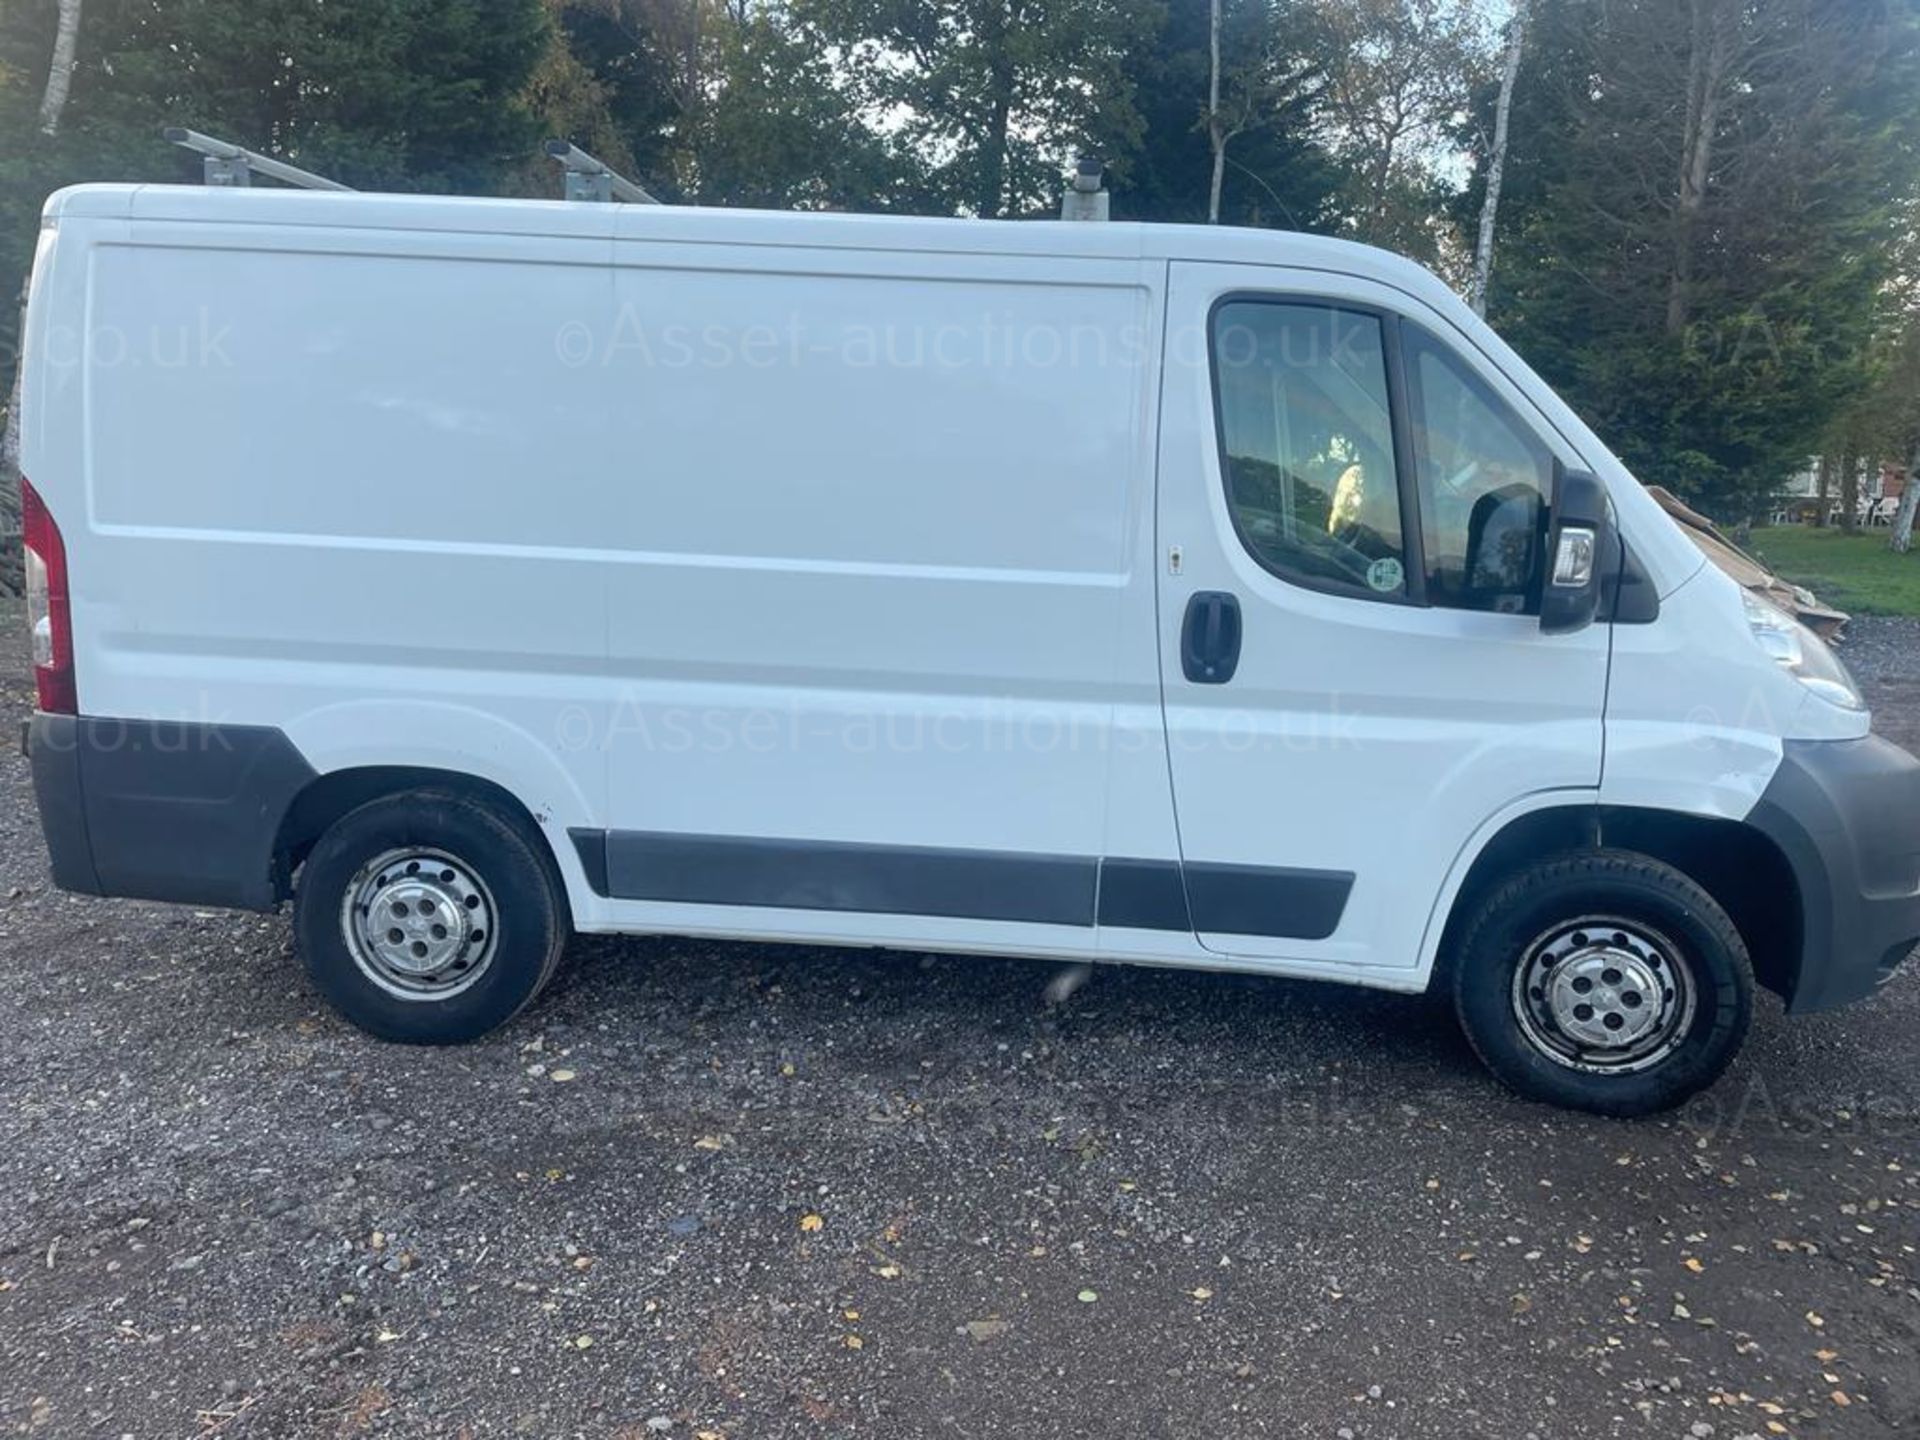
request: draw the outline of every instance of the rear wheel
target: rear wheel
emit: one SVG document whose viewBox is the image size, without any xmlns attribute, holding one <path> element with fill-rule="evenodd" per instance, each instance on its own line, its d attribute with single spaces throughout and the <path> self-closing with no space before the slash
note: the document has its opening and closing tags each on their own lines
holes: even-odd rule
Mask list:
<svg viewBox="0 0 1920 1440">
<path fill-rule="evenodd" d="M 1750 1020 L 1753 984 L 1745 943 L 1717 901 L 1683 873 L 1644 854 L 1596 851 L 1544 861 L 1514 875 L 1484 899 L 1465 928 L 1454 969 L 1455 1004 L 1464 1030 L 1489 1069 L 1525 1096 L 1616 1117 L 1649 1114 L 1680 1103 L 1716 1080 L 1739 1050 Z"/>
<path fill-rule="evenodd" d="M 550 861 L 511 818 L 479 799 L 443 791 L 416 791 L 376 799 L 350 812 L 324 832 L 308 856 L 296 890 L 294 920 L 296 942 L 315 984 L 348 1020 L 382 1039 L 429 1044 L 456 1043 L 480 1037 L 512 1017 L 538 994 L 558 963 L 567 931 L 564 895 Z"/>
</svg>

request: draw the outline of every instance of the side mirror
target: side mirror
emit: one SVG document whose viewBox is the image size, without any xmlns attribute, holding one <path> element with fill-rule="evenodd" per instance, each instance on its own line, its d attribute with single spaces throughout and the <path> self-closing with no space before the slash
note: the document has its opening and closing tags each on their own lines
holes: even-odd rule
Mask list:
<svg viewBox="0 0 1920 1440">
<path fill-rule="evenodd" d="M 1599 610 L 1608 558 L 1617 556 L 1618 548 L 1608 497 L 1603 483 L 1594 474 L 1556 469 L 1555 491 L 1547 540 L 1546 565 L 1540 612 L 1541 631 L 1551 634 L 1574 633 L 1591 625 Z"/>
</svg>

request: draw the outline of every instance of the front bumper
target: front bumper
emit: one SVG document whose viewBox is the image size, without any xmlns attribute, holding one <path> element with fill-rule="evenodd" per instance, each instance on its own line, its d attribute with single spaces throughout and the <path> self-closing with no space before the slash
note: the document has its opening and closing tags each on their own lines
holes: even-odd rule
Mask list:
<svg viewBox="0 0 1920 1440">
<path fill-rule="evenodd" d="M 1920 760 L 1877 735 L 1851 741 L 1788 741 L 1778 770 L 1749 819 L 1785 855 L 1798 883 L 1802 931 L 1797 970 L 1785 990 L 1790 1013 L 1831 1009 L 1868 996 L 1887 981 L 1920 941 Z"/>
<path fill-rule="evenodd" d="M 56 886 L 74 892 L 258 910 L 270 909 L 278 902 L 282 879 L 274 871 L 276 840 L 287 808 L 316 774 L 282 732 L 268 727 L 80 717 L 36 712 L 26 734 L 35 791 Z"/>
</svg>

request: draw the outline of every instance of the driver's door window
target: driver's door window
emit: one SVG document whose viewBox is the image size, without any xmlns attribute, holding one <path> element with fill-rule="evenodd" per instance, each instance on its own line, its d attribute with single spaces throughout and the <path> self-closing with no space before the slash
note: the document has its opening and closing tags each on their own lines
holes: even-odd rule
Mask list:
<svg viewBox="0 0 1920 1440">
<path fill-rule="evenodd" d="M 1383 324 L 1379 316 L 1330 306 L 1248 300 L 1223 302 L 1215 311 L 1211 339 L 1227 497 L 1235 526 L 1248 550 L 1269 570 L 1295 583 L 1386 598 L 1406 599 L 1407 574 Z"/>
</svg>

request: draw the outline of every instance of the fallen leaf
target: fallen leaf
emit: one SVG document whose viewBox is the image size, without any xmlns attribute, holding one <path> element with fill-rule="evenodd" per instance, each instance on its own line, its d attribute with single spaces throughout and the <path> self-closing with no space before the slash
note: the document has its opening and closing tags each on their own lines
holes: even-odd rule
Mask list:
<svg viewBox="0 0 1920 1440">
<path fill-rule="evenodd" d="M 1097 1292 L 1091 1289 L 1084 1289 L 1078 1292 L 1077 1299 L 1083 1303 L 1093 1303 L 1097 1301 L 1099 1297 Z"/>
<path fill-rule="evenodd" d="M 1835 1405 L 1842 1407 L 1851 1406 L 1851 1399 L 1846 1392 L 1836 1389 L 1832 1393 L 1830 1398 Z"/>
<path fill-rule="evenodd" d="M 875 1268 L 873 1273 L 881 1278 L 888 1279 L 898 1278 L 901 1272 L 897 1265 L 889 1263 Z"/>
<path fill-rule="evenodd" d="M 1687 1269 L 1695 1273 L 1701 1273 L 1705 1268 L 1703 1262 L 1694 1257 L 1688 1257 L 1683 1263 Z"/>
<path fill-rule="evenodd" d="M 1816 1312 L 1808 1311 L 1805 1317 L 1808 1323 L 1815 1328 L 1823 1328 L 1825 1323 L 1824 1318 Z"/>
<path fill-rule="evenodd" d="M 1211 1299 L 1214 1293 L 1210 1288 L 1202 1286 L 1195 1289 L 1189 1293 L 1197 1301 L 1204 1302 Z"/>
<path fill-rule="evenodd" d="M 799 1220 L 799 1227 L 803 1232 L 812 1233 L 820 1231 L 824 1225 L 824 1219 L 817 1213 L 808 1213 Z"/>
<path fill-rule="evenodd" d="M 858 1334 L 849 1334 L 844 1337 L 845 1348 L 856 1350 L 863 1348 L 864 1342 Z"/>
<path fill-rule="evenodd" d="M 591 1348 L 594 1342 L 591 1336 L 587 1334 L 581 1334 L 574 1339 L 573 1344 L 575 1348 L 583 1351 Z"/>
<path fill-rule="evenodd" d="M 722 1137 L 714 1135 L 707 1135 L 701 1137 L 694 1142 L 694 1148 L 705 1151 L 717 1151 L 724 1148 L 725 1141 Z"/>
<path fill-rule="evenodd" d="M 847 1309 L 843 1311 L 844 1318 L 849 1321 L 856 1321 L 860 1319 L 861 1312 L 856 1309 Z"/>
<path fill-rule="evenodd" d="M 381 1330 L 376 1337 L 377 1342 L 382 1344 L 391 1343 L 400 1339 L 399 1334 L 388 1330 Z"/>
<path fill-rule="evenodd" d="M 1839 1351 L 1823 1348 L 1815 1351 L 1815 1357 L 1824 1364 L 1830 1363 L 1837 1358 Z"/>
<path fill-rule="evenodd" d="M 573 1081 L 576 1077 L 576 1072 L 570 1069 L 557 1069 L 550 1072 L 550 1078 L 553 1082 L 562 1083 Z"/>
</svg>

